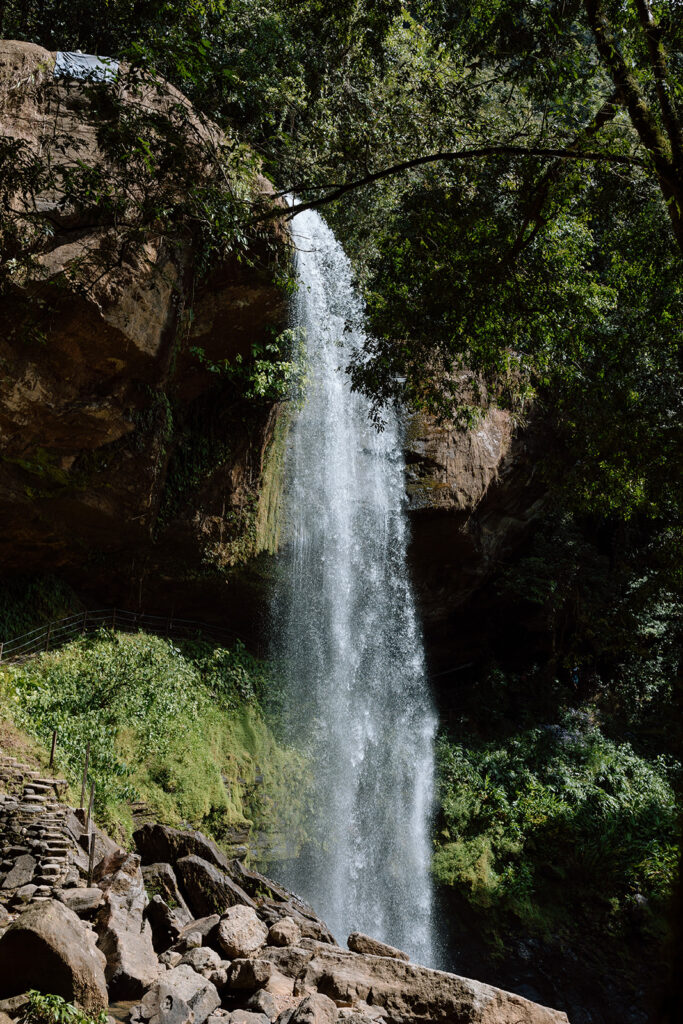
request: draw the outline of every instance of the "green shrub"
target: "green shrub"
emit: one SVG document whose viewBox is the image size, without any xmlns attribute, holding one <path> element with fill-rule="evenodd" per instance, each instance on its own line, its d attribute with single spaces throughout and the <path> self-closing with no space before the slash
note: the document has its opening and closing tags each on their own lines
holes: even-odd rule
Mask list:
<svg viewBox="0 0 683 1024">
<path fill-rule="evenodd" d="M 108 1019 L 106 1011 L 102 1011 L 95 1015 L 90 1015 L 79 1009 L 59 996 L 52 994 L 44 994 L 32 989 L 28 994 L 29 1000 L 22 1018 L 22 1024 L 107 1024 Z"/>
<path fill-rule="evenodd" d="M 438 752 L 442 821 L 434 858 L 434 875 L 442 884 L 453 887 L 475 907 L 495 910 L 498 915 L 511 914 L 530 928 L 554 927 L 558 920 L 571 921 L 581 904 L 603 908 L 617 926 L 623 913 L 643 898 L 654 912 L 661 909 L 672 891 L 678 855 L 677 810 L 672 782 L 680 767 L 660 756 L 649 760 L 635 754 L 629 743 L 618 744 L 608 739 L 583 716 L 568 714 L 561 725 L 534 728 L 504 739 L 466 743 L 440 737 Z M 575 913 L 567 914 L 569 903 Z"/>
</svg>

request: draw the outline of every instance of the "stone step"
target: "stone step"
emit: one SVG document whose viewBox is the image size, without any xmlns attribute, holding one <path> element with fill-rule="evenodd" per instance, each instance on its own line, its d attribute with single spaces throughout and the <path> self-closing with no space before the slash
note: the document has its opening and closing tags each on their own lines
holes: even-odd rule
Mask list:
<svg viewBox="0 0 683 1024">
<path fill-rule="evenodd" d="M 55 867 L 53 868 L 49 868 L 41 869 L 41 874 L 34 876 L 33 880 L 35 884 L 40 885 L 46 884 L 49 885 L 53 885 L 57 879 L 62 877 L 64 873 L 62 867 Z"/>
</svg>

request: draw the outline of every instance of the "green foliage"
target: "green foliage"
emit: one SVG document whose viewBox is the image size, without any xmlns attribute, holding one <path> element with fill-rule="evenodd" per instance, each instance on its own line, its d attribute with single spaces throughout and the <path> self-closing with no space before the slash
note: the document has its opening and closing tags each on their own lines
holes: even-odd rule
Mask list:
<svg viewBox="0 0 683 1024">
<path fill-rule="evenodd" d="M 225 359 L 216 362 L 210 361 L 201 347 L 195 347 L 190 350 L 202 367 L 230 382 L 240 396 L 253 402 L 271 403 L 285 400 L 302 391 L 305 379 L 305 365 L 303 361 L 303 340 L 298 329 L 287 329 L 272 340 L 265 343 L 253 343 L 249 360 L 237 353 L 232 361 Z"/>
<path fill-rule="evenodd" d="M 130 832 L 130 801 L 142 801 L 153 816 L 173 824 L 189 823 L 221 836 L 230 825 L 251 823 L 266 836 L 279 834 L 282 819 L 290 824 L 295 845 L 304 830 L 298 809 L 309 784 L 305 762 L 297 752 L 276 742 L 259 703 L 269 704 L 277 690 L 266 668 L 238 644 L 230 651 L 192 642 L 178 644 L 143 634 L 125 635 L 100 633 L 84 637 L 55 652 L 4 670 L 3 687 L 10 718 L 46 744 L 53 728 L 59 730 L 58 765 L 74 785 L 78 785 L 88 741 L 90 745 L 90 774 L 96 786 L 96 812 L 101 823 Z"/>
<path fill-rule="evenodd" d="M 635 754 L 630 744 L 610 742 L 585 714 L 567 714 L 560 724 L 529 729 L 506 739 L 485 742 L 453 741 L 442 735 L 438 746 L 440 799 L 442 820 L 434 857 L 434 873 L 440 882 L 455 889 L 474 906 L 491 913 L 500 928 L 511 915 L 530 931 L 559 929 L 565 936 L 583 927 L 594 914 L 603 914 L 610 930 L 628 928 L 628 912 L 644 897 L 654 918 L 662 915 L 673 886 L 678 860 L 678 817 L 673 785 L 681 766 L 660 756 L 648 760 Z"/>
<path fill-rule="evenodd" d="M 95 1015 L 89 1014 L 70 1003 L 60 996 L 52 994 L 43 994 L 36 990 L 30 990 L 28 994 L 29 1000 L 21 1018 L 22 1024 L 107 1024 L 108 1017 L 106 1011 L 101 1011 Z"/>
</svg>

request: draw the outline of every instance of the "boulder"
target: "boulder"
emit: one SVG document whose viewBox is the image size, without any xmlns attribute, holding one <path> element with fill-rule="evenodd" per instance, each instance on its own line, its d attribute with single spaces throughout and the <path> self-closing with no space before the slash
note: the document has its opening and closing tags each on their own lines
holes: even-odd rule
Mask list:
<svg viewBox="0 0 683 1024">
<path fill-rule="evenodd" d="M 4 1011 L 0 1011 L 0 1024 L 13 1024 L 12 1019 Z"/>
<path fill-rule="evenodd" d="M 22 903 L 28 903 L 36 893 L 38 890 L 38 886 L 29 882 L 28 884 L 21 886 L 14 894 L 13 899 L 21 902 Z"/>
<path fill-rule="evenodd" d="M 142 916 L 147 902 L 138 856 L 130 853 L 121 865 L 111 874 L 104 877 L 101 883 L 104 894 L 104 903 L 97 915 L 96 926 L 99 947 L 107 958 L 106 975 L 111 998 L 117 1000 L 138 998 L 154 982 L 159 972 L 159 967 L 152 941 L 152 932 L 149 922 Z"/>
<path fill-rule="evenodd" d="M 229 967 L 227 985 L 232 990 L 241 990 L 254 991 L 265 986 L 276 969 L 272 963 L 261 959 L 235 959 Z"/>
<path fill-rule="evenodd" d="M 164 992 L 172 994 L 173 998 L 183 1000 L 194 1014 L 194 1024 L 202 1024 L 211 1013 L 219 1006 L 221 1001 L 215 986 L 193 970 L 189 964 L 181 964 L 164 974 L 155 987 L 159 993 L 162 1002 L 164 997 Z"/>
<path fill-rule="evenodd" d="M 25 854 L 18 857 L 14 862 L 13 866 L 6 875 L 2 885 L 2 889 L 12 889 L 19 888 L 30 883 L 34 875 L 37 864 L 36 859 L 29 854 Z"/>
<path fill-rule="evenodd" d="M 392 1024 L 422 1024 L 426 1021 L 447 1024 L 551 1024 L 567 1024 L 566 1014 L 529 1001 L 520 996 L 456 975 L 410 964 L 400 960 L 360 954 L 347 955 L 331 950 L 318 952 L 299 975 L 295 984 L 295 994 L 309 994 L 317 989 L 340 1005 L 350 1005 L 371 999 L 373 1005 L 383 1006 Z"/>
<path fill-rule="evenodd" d="M 270 1021 L 274 1021 L 280 1014 L 289 1009 L 293 1009 L 299 1002 L 301 997 L 295 998 L 290 995 L 282 994 L 272 993 L 265 989 L 260 989 L 251 996 L 246 1004 L 246 1008 L 255 1012 L 262 1013 L 268 1017 Z"/>
<path fill-rule="evenodd" d="M 231 869 L 229 860 L 213 841 L 198 831 L 177 829 L 158 823 L 147 823 L 133 833 L 133 838 L 144 865 L 154 865 L 160 862 L 174 865 L 182 858 L 193 855 L 227 872 Z"/>
<path fill-rule="evenodd" d="M 170 908 L 160 895 L 154 895 L 145 909 L 144 914 L 151 927 L 153 948 L 157 954 L 164 952 L 177 941 L 184 923 L 178 919 L 175 910 Z"/>
<path fill-rule="evenodd" d="M 264 945 L 268 935 L 268 929 L 258 917 L 255 910 L 251 907 L 239 905 L 230 908 L 223 917 L 218 926 L 218 941 L 221 948 L 230 958 L 245 957 L 259 949 Z"/>
<path fill-rule="evenodd" d="M 303 999 L 295 1009 L 289 1020 L 289 1024 L 333 1024 L 337 1021 L 338 1013 L 337 1007 L 333 1000 L 322 994 L 316 993 Z"/>
<path fill-rule="evenodd" d="M 0 929 L 8 926 L 10 922 L 10 916 L 5 906 L 0 903 Z"/>
<path fill-rule="evenodd" d="M 178 1024 L 194 1024 L 194 1013 L 185 1001 L 178 994 L 172 986 L 167 986 L 163 979 L 145 994 L 141 1003 L 132 1009 L 130 1017 L 131 1024 Z"/>
<path fill-rule="evenodd" d="M 146 891 L 150 900 L 156 895 L 160 896 L 164 901 L 175 913 L 181 927 L 189 923 L 192 919 L 192 915 L 180 891 L 175 873 L 171 865 L 164 863 L 155 863 L 141 867 Z"/>
<path fill-rule="evenodd" d="M 357 953 L 374 955 L 394 958 L 409 961 L 409 956 L 402 951 L 392 946 L 358 932 L 355 932 L 348 936 L 347 944 L 349 949 Z"/>
<path fill-rule="evenodd" d="M 226 908 L 241 904 L 255 909 L 255 903 L 242 888 L 233 881 L 228 874 L 209 862 L 196 855 L 189 855 L 178 860 L 176 867 L 185 898 L 193 915 L 200 916 L 215 913 L 223 913 Z"/>
<path fill-rule="evenodd" d="M 217 914 L 211 914 L 204 917 L 201 917 L 193 921 L 182 929 L 179 937 L 179 941 L 183 941 L 190 933 L 198 933 L 202 941 L 200 944 L 211 944 L 212 933 L 216 931 L 221 917 Z"/>
<path fill-rule="evenodd" d="M 272 924 L 268 933 L 268 943 L 274 945 L 283 947 L 284 946 L 298 945 L 302 937 L 301 926 L 291 917 L 287 916 Z"/>
<path fill-rule="evenodd" d="M 159 956 L 159 962 L 166 965 L 173 967 L 177 966 L 181 961 L 184 955 L 180 951 L 168 950 Z"/>
<path fill-rule="evenodd" d="M 109 1004 L 105 976 L 105 958 L 96 946 L 94 935 L 72 910 L 56 900 L 49 900 L 34 905 L 27 910 L 9 927 L 0 940 L 0 997 L 14 996 L 34 988 L 47 993 L 53 993 L 79 1005 L 89 1013 L 99 1012 Z"/>
<path fill-rule="evenodd" d="M 192 949 L 184 954 L 180 962 L 183 964 L 188 964 L 192 969 L 206 977 L 222 966 L 222 961 L 218 953 L 209 947 L 204 946 Z"/>
<path fill-rule="evenodd" d="M 103 902 L 104 896 L 102 889 L 98 887 L 90 887 L 88 888 L 71 888 L 62 890 L 56 894 L 58 899 L 78 915 L 84 917 L 88 916 L 98 909 Z"/>
<path fill-rule="evenodd" d="M 243 1009 L 236 1009 L 230 1015 L 227 1024 L 270 1024 L 270 1019 L 267 1015 L 260 1013 Z"/>
<path fill-rule="evenodd" d="M 294 896 L 286 902 L 265 897 L 259 900 L 259 912 L 264 920 L 271 925 L 287 917 L 292 918 L 300 927 L 302 936 L 337 946 L 336 940 L 325 923 L 305 904 Z"/>
</svg>

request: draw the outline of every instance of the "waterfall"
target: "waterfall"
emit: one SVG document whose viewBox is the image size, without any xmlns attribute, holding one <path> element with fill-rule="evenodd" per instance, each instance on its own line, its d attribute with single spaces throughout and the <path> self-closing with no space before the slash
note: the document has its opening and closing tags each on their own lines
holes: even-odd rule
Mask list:
<svg viewBox="0 0 683 1024">
<path fill-rule="evenodd" d="M 316 780 L 311 842 L 297 860 L 279 867 L 285 881 L 316 908 L 342 944 L 351 931 L 359 930 L 404 949 L 418 962 L 430 964 L 433 960 L 429 866 L 435 715 L 426 678 L 422 640 L 406 565 L 407 530 L 401 424 L 390 410 L 381 434 L 368 419 L 368 400 L 351 391 L 343 367 L 363 342 L 360 300 L 353 288 L 350 264 L 334 235 L 317 213 L 308 210 L 293 220 L 298 282 L 292 325 L 302 335 L 307 378 L 302 406 L 294 414 L 288 446 L 284 507 L 287 536 L 274 603 L 275 646 L 286 679 L 288 708 L 295 737 L 310 749 Z"/>
</svg>

